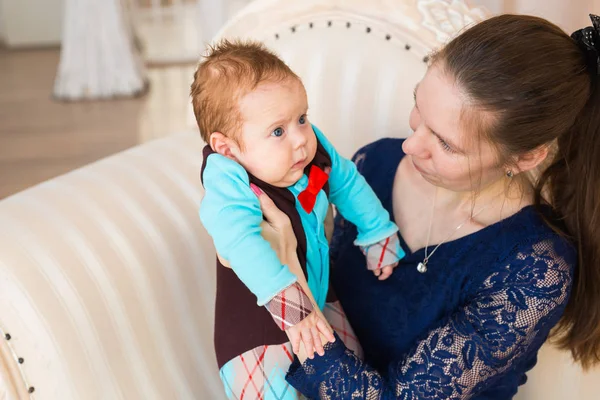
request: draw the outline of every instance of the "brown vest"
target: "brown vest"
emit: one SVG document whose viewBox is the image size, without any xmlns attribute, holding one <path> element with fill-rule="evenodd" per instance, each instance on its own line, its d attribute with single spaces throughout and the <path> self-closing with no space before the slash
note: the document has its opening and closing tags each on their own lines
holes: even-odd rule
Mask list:
<svg viewBox="0 0 600 400">
<path fill-rule="evenodd" d="M 223 266 L 217 259 L 215 320 L 214 343 L 219 369 L 230 360 L 247 351 L 262 345 L 282 344 L 289 341 L 284 331 L 280 330 L 265 307 L 257 305 L 256 297 L 239 279 L 232 269 Z M 301 219 L 295 205 L 296 200 L 293 194 L 286 188 L 281 188 L 273 186 L 260 180 L 248 173 L 249 181 L 259 187 L 272 199 L 276 206 L 290 218 L 294 233 L 297 239 L 297 254 L 303 272 L 306 278 L 306 264 L 307 242 Z M 311 166 L 315 165 L 322 169 L 332 166 L 329 154 L 317 140 L 317 152 L 311 163 L 305 168 L 304 173 L 308 176 Z M 204 160 L 201 172 L 202 179 L 208 156 L 214 152 L 207 144 L 203 151 Z M 329 196 L 329 186 L 327 182 L 323 189 L 325 193 Z M 330 301 L 332 294 L 328 294 L 328 301 Z"/>
</svg>

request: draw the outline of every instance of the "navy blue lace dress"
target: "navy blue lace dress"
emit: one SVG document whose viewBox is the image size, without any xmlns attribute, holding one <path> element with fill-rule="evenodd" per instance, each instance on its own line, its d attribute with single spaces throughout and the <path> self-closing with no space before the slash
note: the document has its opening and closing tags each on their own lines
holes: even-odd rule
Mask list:
<svg viewBox="0 0 600 400">
<path fill-rule="evenodd" d="M 309 398 L 334 399 L 511 399 L 526 380 L 525 373 L 535 365 L 538 350 L 562 315 L 569 294 L 576 261 L 576 249 L 546 226 L 534 207 L 526 207 L 515 215 L 470 235 L 442 244 L 431 259 L 426 274 L 419 273 L 415 267 L 424 257 L 424 249 L 411 253 L 401 237 L 401 242 L 407 254 L 390 278 L 380 283 L 365 267 L 365 258 L 352 242 L 356 235 L 356 228 L 338 216 L 331 249 L 333 286 L 364 349 L 365 359 L 361 360 L 345 347 L 340 339 L 326 346 L 326 354 L 300 364 L 296 358 L 287 376 L 287 381 Z M 353 159 L 392 217 L 392 185 L 397 167 L 403 156 L 401 139 L 383 139 L 361 149 Z"/>
</svg>

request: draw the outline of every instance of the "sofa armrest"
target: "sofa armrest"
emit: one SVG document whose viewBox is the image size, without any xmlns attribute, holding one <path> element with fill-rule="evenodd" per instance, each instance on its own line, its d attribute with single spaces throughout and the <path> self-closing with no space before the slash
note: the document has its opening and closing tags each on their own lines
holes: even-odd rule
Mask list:
<svg viewBox="0 0 600 400">
<path fill-rule="evenodd" d="M 18 381 L 9 353 L 2 351 L 3 368 L 1 382 L 5 382 L 10 399 L 17 398 L 22 387 L 35 386 L 35 397 L 43 399 L 117 399 L 218 398 L 222 396 L 212 342 L 215 261 L 212 243 L 201 225 L 197 212 L 201 194 L 200 173 L 202 141 L 196 133 L 184 133 L 148 143 L 87 166 L 0 201 L 0 329 L 11 335 L 11 351 L 25 362 L 17 366 L 26 384 Z"/>
</svg>

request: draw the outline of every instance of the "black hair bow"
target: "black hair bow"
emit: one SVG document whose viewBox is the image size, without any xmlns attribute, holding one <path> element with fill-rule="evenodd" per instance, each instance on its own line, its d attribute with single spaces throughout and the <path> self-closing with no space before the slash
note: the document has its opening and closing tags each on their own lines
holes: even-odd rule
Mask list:
<svg viewBox="0 0 600 400">
<path fill-rule="evenodd" d="M 596 15 L 590 14 L 590 18 L 593 25 L 576 31 L 570 36 L 575 40 L 586 56 L 587 63 L 590 71 L 596 75 L 600 75 L 600 17 Z"/>
</svg>

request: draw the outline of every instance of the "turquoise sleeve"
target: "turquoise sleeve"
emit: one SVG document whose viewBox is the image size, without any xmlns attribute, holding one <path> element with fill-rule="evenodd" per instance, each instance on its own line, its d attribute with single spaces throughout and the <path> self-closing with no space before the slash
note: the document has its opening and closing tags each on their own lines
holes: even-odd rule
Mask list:
<svg viewBox="0 0 600 400">
<path fill-rule="evenodd" d="M 298 280 L 287 266 L 281 264 L 275 252 L 267 241 L 262 238 L 260 225 L 263 219 L 258 199 L 251 189 L 247 172 L 236 162 L 218 154 L 212 154 L 208 157 L 203 176 L 205 192 L 200 208 L 200 219 L 213 240 L 218 253 L 229 262 L 233 270 L 240 279 L 257 298 L 257 303 L 262 306 L 278 293 Z"/>
<path fill-rule="evenodd" d="M 336 207 L 345 219 L 357 226 L 358 234 L 354 244 L 358 246 L 368 246 L 384 240 L 398 231 L 396 224 L 391 221 L 389 215 L 372 189 L 361 174 L 359 174 L 355 165 L 352 161 L 340 156 L 325 136 L 316 126 L 312 127 L 318 139 L 330 156 L 332 167 L 329 179 L 330 191 L 330 200 Z"/>
</svg>

